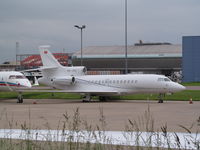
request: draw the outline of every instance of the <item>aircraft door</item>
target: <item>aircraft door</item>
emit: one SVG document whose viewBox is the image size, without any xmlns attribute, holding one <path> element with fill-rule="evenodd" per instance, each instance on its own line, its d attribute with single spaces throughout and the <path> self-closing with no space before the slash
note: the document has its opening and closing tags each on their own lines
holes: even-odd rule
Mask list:
<svg viewBox="0 0 200 150">
<path fill-rule="evenodd" d="M 167 82 L 165 85 L 165 89 L 167 89 L 168 91 L 169 87 L 168 83 Z"/>
<path fill-rule="evenodd" d="M 170 89 L 170 83 L 166 82 L 165 82 L 163 86 L 163 88 L 164 92 L 168 92 Z"/>
</svg>

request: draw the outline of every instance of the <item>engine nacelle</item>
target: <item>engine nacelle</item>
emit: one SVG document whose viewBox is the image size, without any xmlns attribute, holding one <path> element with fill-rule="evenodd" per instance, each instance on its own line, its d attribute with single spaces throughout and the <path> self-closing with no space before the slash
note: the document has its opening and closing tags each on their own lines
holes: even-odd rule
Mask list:
<svg viewBox="0 0 200 150">
<path fill-rule="evenodd" d="M 65 74 L 70 75 L 75 75 L 76 76 L 85 75 L 87 71 L 86 67 L 82 66 L 77 66 L 73 67 L 67 67 L 66 66 L 64 75 L 67 75 Z"/>
<path fill-rule="evenodd" d="M 52 80 L 53 84 L 66 85 L 71 85 L 75 84 L 75 77 L 74 76 L 71 76 L 67 77 L 54 79 Z"/>
</svg>

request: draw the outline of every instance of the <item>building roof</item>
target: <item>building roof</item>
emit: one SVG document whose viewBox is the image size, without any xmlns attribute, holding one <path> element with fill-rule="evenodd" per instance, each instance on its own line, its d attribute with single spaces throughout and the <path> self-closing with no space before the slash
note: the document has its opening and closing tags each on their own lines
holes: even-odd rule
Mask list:
<svg viewBox="0 0 200 150">
<path fill-rule="evenodd" d="M 21 65 L 24 66 L 35 67 L 42 66 L 42 63 L 40 55 L 27 55 L 27 57 L 21 61 Z M 53 54 L 54 56 L 59 62 L 60 63 L 65 66 L 67 66 L 68 62 L 67 63 L 68 58 L 68 54 L 64 53 L 55 53 Z"/>
<path fill-rule="evenodd" d="M 167 45 L 141 45 L 137 46 L 133 45 L 128 46 L 127 52 L 128 54 L 128 58 L 147 58 L 174 57 L 182 57 L 182 45 L 179 44 L 175 45 L 165 44 Z M 125 47 L 123 46 L 91 46 L 83 49 L 83 58 L 124 58 L 125 56 Z M 73 58 L 80 58 L 81 52 L 82 51 L 77 51 L 79 52 L 74 53 Z"/>
</svg>

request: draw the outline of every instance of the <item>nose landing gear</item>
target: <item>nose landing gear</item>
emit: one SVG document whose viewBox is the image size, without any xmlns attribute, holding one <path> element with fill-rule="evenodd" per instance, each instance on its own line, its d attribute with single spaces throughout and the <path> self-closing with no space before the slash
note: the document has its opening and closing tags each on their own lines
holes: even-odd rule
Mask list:
<svg viewBox="0 0 200 150">
<path fill-rule="evenodd" d="M 17 98 L 17 103 L 23 103 L 23 97 L 21 92 L 20 92 Z"/>
<path fill-rule="evenodd" d="M 165 94 L 161 93 L 160 93 L 158 97 L 159 100 L 158 103 L 163 103 L 163 99 L 165 96 Z"/>
<path fill-rule="evenodd" d="M 105 101 L 109 100 L 110 97 L 106 96 L 99 96 L 99 101 L 103 102 L 107 102 Z"/>
</svg>

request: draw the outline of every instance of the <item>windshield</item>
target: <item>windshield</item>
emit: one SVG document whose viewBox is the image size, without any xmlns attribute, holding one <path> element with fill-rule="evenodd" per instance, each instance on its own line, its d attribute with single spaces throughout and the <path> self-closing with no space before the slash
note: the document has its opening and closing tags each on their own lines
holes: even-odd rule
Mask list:
<svg viewBox="0 0 200 150">
<path fill-rule="evenodd" d="M 168 78 L 164 78 L 164 81 L 172 81 Z"/>
<path fill-rule="evenodd" d="M 11 75 L 10 74 L 9 79 L 26 79 L 26 77 L 22 75 Z"/>
<path fill-rule="evenodd" d="M 158 78 L 158 81 L 168 82 L 172 81 L 168 78 Z"/>
</svg>

